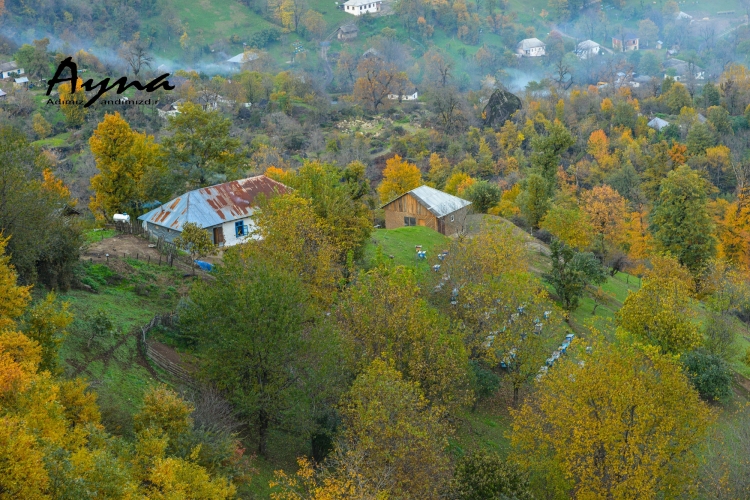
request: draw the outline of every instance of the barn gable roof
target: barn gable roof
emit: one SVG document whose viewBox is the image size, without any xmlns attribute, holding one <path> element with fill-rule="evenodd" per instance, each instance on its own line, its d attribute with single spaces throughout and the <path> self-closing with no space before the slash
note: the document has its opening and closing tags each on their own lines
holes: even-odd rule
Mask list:
<svg viewBox="0 0 750 500">
<path fill-rule="evenodd" d="M 442 217 L 452 213 L 471 204 L 471 202 L 430 187 L 425 185 L 421 186 L 401 195 L 382 206 L 384 207 L 404 196 L 410 194 L 431 212 L 435 217 Z"/>
<path fill-rule="evenodd" d="M 289 191 L 288 187 L 263 175 L 192 190 L 154 209 L 137 219 L 171 229 L 180 231 L 185 223 L 191 222 L 207 228 L 229 222 L 246 218 L 254 211 L 256 197 L 261 194 L 268 196 L 277 193 L 284 193 Z"/>
</svg>

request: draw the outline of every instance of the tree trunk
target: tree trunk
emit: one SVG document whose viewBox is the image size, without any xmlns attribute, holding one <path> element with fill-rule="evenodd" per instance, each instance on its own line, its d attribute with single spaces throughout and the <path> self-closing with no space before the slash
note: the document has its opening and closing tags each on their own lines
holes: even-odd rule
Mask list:
<svg viewBox="0 0 750 500">
<path fill-rule="evenodd" d="M 261 410 L 259 414 L 258 421 L 258 446 L 257 451 L 260 456 L 267 457 L 267 439 L 269 423 L 268 418 L 265 411 Z"/>
<path fill-rule="evenodd" d="M 513 403 L 514 407 L 517 407 L 518 406 L 519 398 L 519 388 L 518 386 L 514 386 L 513 391 Z"/>
</svg>

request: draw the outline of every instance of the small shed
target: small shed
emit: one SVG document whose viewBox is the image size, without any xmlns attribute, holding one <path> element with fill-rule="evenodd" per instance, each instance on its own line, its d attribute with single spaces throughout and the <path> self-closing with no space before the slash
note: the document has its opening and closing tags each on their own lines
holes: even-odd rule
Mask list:
<svg viewBox="0 0 750 500">
<path fill-rule="evenodd" d="M 20 77 L 14 79 L 14 86 L 17 87 L 27 87 L 29 82 L 28 78 L 26 77 Z"/>
<path fill-rule="evenodd" d="M 6 97 L 7 94 L 1 89 L 0 90 L 0 98 L 2 98 Z"/>
<path fill-rule="evenodd" d="M 445 235 L 453 235 L 462 232 L 471 202 L 427 186 L 423 185 L 400 196 L 382 206 L 385 212 L 385 229 L 390 229 L 407 226 L 423 226 L 431 228 Z"/>
<path fill-rule="evenodd" d="M 337 39 L 341 41 L 347 41 L 352 40 L 356 38 L 358 34 L 358 28 L 356 24 L 352 23 L 339 27 L 337 35 Z"/>
</svg>

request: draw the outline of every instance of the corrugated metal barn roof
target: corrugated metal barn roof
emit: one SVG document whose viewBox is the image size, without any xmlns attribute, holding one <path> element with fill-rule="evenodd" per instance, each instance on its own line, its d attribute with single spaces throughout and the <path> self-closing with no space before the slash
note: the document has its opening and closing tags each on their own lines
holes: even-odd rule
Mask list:
<svg viewBox="0 0 750 500">
<path fill-rule="evenodd" d="M 289 187 L 262 175 L 193 190 L 154 209 L 137 219 L 171 229 L 181 231 L 183 224 L 191 222 L 207 228 L 247 217 L 253 212 L 255 198 L 261 194 L 268 196 L 289 191 Z"/>
<path fill-rule="evenodd" d="M 397 200 L 407 194 L 411 194 L 436 217 L 442 217 L 471 204 L 471 202 L 430 187 L 424 185 L 407 192 L 400 196 L 383 205 L 382 208 Z"/>
</svg>

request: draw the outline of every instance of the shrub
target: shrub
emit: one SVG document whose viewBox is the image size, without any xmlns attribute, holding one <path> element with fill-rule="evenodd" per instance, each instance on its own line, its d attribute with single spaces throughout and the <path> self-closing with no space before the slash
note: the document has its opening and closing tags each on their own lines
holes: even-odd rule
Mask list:
<svg viewBox="0 0 750 500">
<path fill-rule="evenodd" d="M 686 369 L 688 378 L 699 393 L 701 397 L 707 400 L 718 400 L 729 396 L 732 378 L 730 369 L 722 359 L 703 350 L 697 350 L 686 353 L 682 358 L 682 362 Z"/>
</svg>

